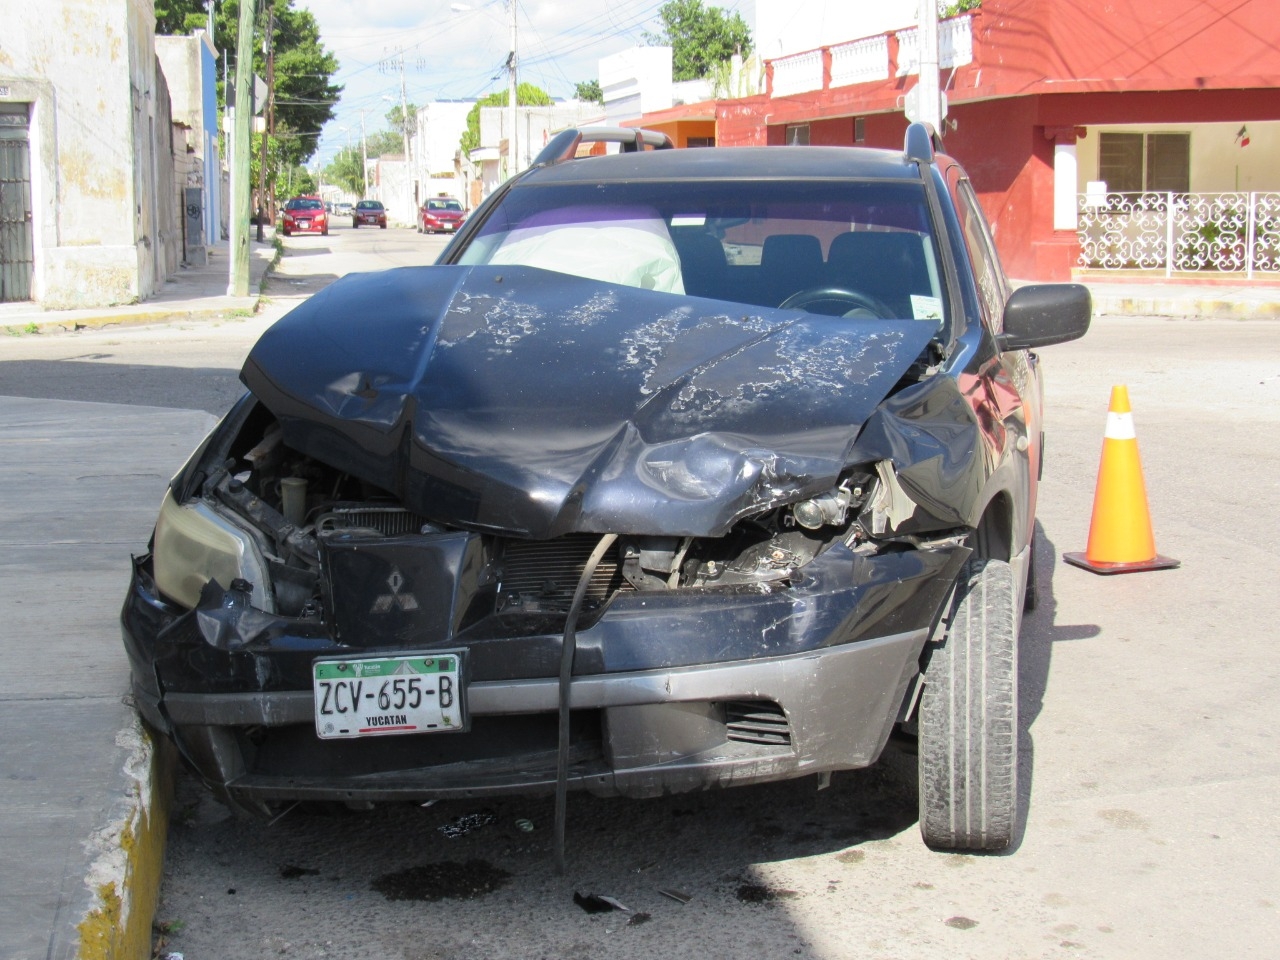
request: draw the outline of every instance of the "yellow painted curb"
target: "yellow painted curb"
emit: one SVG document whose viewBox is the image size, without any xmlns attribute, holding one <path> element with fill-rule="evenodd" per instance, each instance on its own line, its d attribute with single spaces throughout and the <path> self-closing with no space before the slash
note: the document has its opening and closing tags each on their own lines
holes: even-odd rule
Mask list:
<svg viewBox="0 0 1280 960">
<path fill-rule="evenodd" d="M 151 956 L 152 929 L 163 872 L 164 853 L 174 784 L 175 754 L 173 746 L 164 738 L 156 736 L 137 718 L 117 736 L 117 744 L 129 750 L 124 772 L 133 781 L 131 793 L 116 810 L 117 816 L 92 839 L 97 852 L 86 881 L 92 891 L 93 905 L 77 927 L 79 942 L 75 960 L 144 960 Z"/>
</svg>

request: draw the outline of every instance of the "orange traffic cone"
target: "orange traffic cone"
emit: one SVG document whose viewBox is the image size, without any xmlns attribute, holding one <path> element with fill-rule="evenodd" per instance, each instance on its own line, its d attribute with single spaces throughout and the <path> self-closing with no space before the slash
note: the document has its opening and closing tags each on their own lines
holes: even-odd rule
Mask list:
<svg viewBox="0 0 1280 960">
<path fill-rule="evenodd" d="M 1084 553 L 1063 553 L 1063 560 L 1102 575 L 1179 567 L 1181 562 L 1156 554 L 1134 425 L 1126 386 L 1118 385 L 1112 389 L 1087 548 Z"/>
</svg>

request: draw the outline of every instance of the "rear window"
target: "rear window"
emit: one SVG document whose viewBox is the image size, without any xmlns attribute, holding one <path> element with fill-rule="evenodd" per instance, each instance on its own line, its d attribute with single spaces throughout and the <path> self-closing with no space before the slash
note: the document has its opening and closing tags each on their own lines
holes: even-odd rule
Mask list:
<svg viewBox="0 0 1280 960">
<path fill-rule="evenodd" d="M 492 213 L 456 262 L 464 264 L 521 264 L 631 286 L 770 307 L 786 306 L 815 312 L 847 314 L 858 308 L 882 317 L 941 321 L 945 302 L 938 251 L 922 183 L 876 181 L 646 182 L 515 187 Z M 812 293 L 831 288 L 842 291 L 818 304 Z"/>
</svg>

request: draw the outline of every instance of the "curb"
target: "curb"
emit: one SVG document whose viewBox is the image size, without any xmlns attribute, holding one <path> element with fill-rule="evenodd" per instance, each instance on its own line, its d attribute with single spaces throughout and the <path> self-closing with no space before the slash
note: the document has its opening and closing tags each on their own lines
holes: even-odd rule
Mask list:
<svg viewBox="0 0 1280 960">
<path fill-rule="evenodd" d="M 152 956 L 152 928 L 159 897 L 176 765 L 176 750 L 165 738 L 154 735 L 135 714 L 116 736 L 116 744 L 127 753 L 123 769 L 128 786 L 125 794 L 113 803 L 108 823 L 88 841 L 92 859 L 86 880 L 91 905 L 76 927 L 80 939 L 73 960 L 134 960 Z"/>
<path fill-rule="evenodd" d="M 1162 298 L 1113 296 L 1099 295 L 1094 289 L 1094 313 L 1099 316 L 1144 316 L 1156 318 L 1263 320 L 1274 320 L 1280 318 L 1280 301 L 1248 301 L 1220 299 L 1176 297 Z"/>
<path fill-rule="evenodd" d="M 132 310 L 127 307 L 110 307 L 98 312 L 88 309 L 61 312 L 49 310 L 49 319 L 41 319 L 39 313 L 17 317 L 17 322 L 5 323 L 0 314 L 0 330 L 14 336 L 35 335 L 45 332 L 71 333 L 86 330 L 99 330 L 108 328 L 227 319 L 240 319 L 254 316 L 259 312 L 266 284 L 282 258 L 283 249 L 272 241 L 272 253 L 256 283 L 251 285 L 252 292 L 244 297 L 219 296 L 213 297 L 171 298 L 171 302 L 217 301 L 215 305 L 167 308 L 154 302 L 136 304 Z"/>
<path fill-rule="evenodd" d="M 134 326 L 202 320 L 246 318 L 256 314 L 260 306 L 259 296 L 245 298 L 247 305 L 168 311 L 140 311 L 108 315 L 98 315 L 43 321 L 30 321 L 35 324 L 36 330 L 29 330 L 27 325 L 6 325 L 5 329 L 14 335 L 38 335 L 42 332 L 75 332 L 85 330 L 98 330 L 114 327 Z"/>
</svg>

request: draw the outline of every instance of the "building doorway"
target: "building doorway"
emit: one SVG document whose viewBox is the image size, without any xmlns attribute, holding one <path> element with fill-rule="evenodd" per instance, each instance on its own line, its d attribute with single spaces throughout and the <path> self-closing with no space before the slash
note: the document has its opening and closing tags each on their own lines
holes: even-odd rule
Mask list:
<svg viewBox="0 0 1280 960">
<path fill-rule="evenodd" d="M 34 260 L 31 190 L 29 127 L 29 112 L 27 103 L 0 103 L 0 302 L 24 301 L 31 299 L 31 284 Z"/>
</svg>

